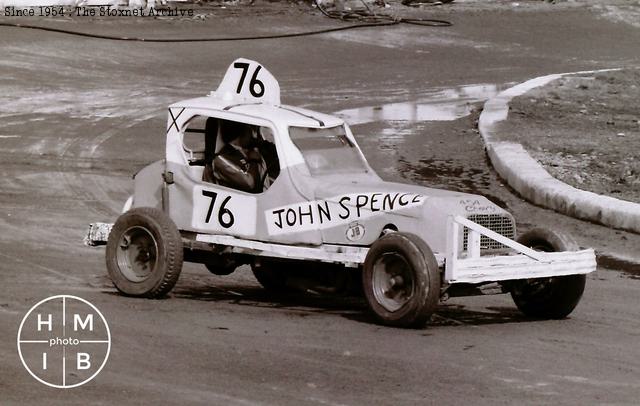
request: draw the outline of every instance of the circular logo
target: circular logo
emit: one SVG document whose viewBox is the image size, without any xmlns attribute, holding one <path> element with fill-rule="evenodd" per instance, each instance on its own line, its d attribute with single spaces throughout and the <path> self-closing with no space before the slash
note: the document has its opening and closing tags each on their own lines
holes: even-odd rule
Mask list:
<svg viewBox="0 0 640 406">
<path fill-rule="evenodd" d="M 350 224 L 349 225 L 346 232 L 346 237 L 348 240 L 353 242 L 361 240 L 364 237 L 365 233 L 365 227 L 361 224 L 357 222 L 354 222 Z"/>
<path fill-rule="evenodd" d="M 92 304 L 84 299 L 69 295 L 56 295 L 40 301 L 27 312 L 20 325 L 17 338 L 18 353 L 25 368 L 38 381 L 46 385 L 57 388 L 72 388 L 85 384 L 98 375 L 107 361 L 111 346 L 111 338 L 108 325 L 102 313 Z"/>
</svg>

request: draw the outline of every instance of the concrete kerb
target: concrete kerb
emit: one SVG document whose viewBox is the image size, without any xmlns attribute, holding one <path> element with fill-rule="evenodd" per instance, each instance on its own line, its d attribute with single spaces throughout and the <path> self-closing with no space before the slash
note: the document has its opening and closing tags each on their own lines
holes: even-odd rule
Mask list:
<svg viewBox="0 0 640 406">
<path fill-rule="evenodd" d="M 600 72 L 620 70 L 621 69 L 602 69 L 604 70 L 584 71 L 548 75 L 529 80 L 506 90 L 486 102 L 479 118 L 479 131 L 484 140 L 488 155 L 498 174 L 506 180 L 508 184 L 525 198 L 534 203 L 574 217 L 591 221 L 611 227 L 640 233 L 640 204 L 630 202 L 578 189 L 564 183 L 552 177 L 519 143 L 493 140 L 497 123 L 508 118 L 508 103 L 515 97 L 522 95 L 531 90 L 549 83 L 566 75 L 591 74 Z"/>
</svg>

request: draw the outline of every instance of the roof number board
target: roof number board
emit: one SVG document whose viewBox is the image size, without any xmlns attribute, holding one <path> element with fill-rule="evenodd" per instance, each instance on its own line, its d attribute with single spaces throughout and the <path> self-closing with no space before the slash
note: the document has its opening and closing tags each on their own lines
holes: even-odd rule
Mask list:
<svg viewBox="0 0 640 406">
<path fill-rule="evenodd" d="M 261 65 L 257 65 L 252 76 L 250 81 L 248 85 L 249 91 L 253 97 L 259 98 L 263 96 L 265 91 L 263 82 L 257 78 L 259 72 L 262 67 Z M 249 63 L 241 62 L 237 62 L 233 64 L 234 68 L 242 70 L 241 76 L 237 88 L 236 93 L 241 95 L 242 88 L 249 69 L 250 65 Z M 258 91 L 255 91 L 256 87 L 258 88 Z"/>
<path fill-rule="evenodd" d="M 223 79 L 214 95 L 235 103 L 260 103 L 280 105 L 280 90 L 278 82 L 266 68 L 257 62 L 247 59 L 241 58 L 234 61 L 228 68 Z"/>
</svg>

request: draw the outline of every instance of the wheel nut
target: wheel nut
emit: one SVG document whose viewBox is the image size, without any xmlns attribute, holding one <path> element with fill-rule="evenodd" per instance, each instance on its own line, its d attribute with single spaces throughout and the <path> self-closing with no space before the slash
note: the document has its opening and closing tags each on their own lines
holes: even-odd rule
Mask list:
<svg viewBox="0 0 640 406">
<path fill-rule="evenodd" d="M 403 279 L 401 276 L 397 275 L 398 276 L 393 277 L 390 279 L 390 283 L 391 287 L 404 284 L 403 283 Z"/>
<path fill-rule="evenodd" d="M 129 236 L 123 236 L 123 237 L 120 244 L 120 248 L 124 249 L 124 250 L 128 249 L 128 248 L 130 244 L 130 240 Z"/>
</svg>

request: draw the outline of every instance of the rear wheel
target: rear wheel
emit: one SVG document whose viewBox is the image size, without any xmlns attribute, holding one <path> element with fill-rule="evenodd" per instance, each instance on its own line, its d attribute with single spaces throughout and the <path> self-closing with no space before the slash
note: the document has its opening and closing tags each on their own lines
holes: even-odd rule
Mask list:
<svg viewBox="0 0 640 406">
<path fill-rule="evenodd" d="M 561 319 L 567 317 L 575 308 L 579 302 L 584 291 L 586 280 L 586 275 L 570 275 L 554 277 L 531 279 L 513 282 L 511 289 L 511 295 L 516 305 L 521 312 L 529 317 L 545 319 Z M 560 233 L 545 229 L 539 228 L 526 233 L 519 238 L 518 242 L 535 250 L 548 252 L 569 251 L 575 251 L 579 248 L 573 239 Z"/>
<path fill-rule="evenodd" d="M 417 236 L 410 234 L 398 232 L 393 232 L 385 235 L 373 243 L 366 257 L 363 272 L 363 288 L 366 299 L 373 314 L 382 324 L 401 327 L 422 327 L 434 312 L 439 302 L 441 281 L 440 274 L 436 259 L 428 245 Z"/>
<path fill-rule="evenodd" d="M 121 292 L 127 295 L 155 298 L 163 296 L 171 290 L 177 281 L 182 268 L 183 260 L 183 248 L 180 233 L 171 219 L 163 212 L 155 208 L 144 207 L 130 210 L 119 217 L 113 227 L 109 235 L 106 251 L 106 263 L 108 272 L 116 288 Z"/>
</svg>

